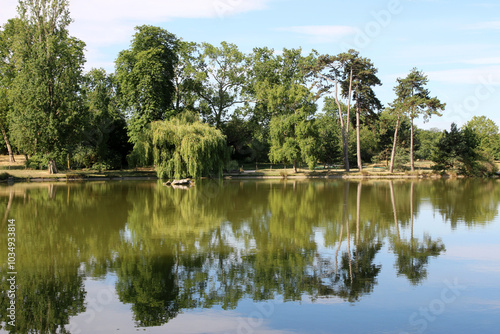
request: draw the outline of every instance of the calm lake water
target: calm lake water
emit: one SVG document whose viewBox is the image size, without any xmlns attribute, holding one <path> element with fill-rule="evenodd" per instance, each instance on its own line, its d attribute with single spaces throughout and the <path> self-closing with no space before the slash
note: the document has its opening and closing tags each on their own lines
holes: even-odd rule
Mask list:
<svg viewBox="0 0 500 334">
<path fill-rule="evenodd" d="M 233 333 L 250 334 L 321 333 L 500 333 L 500 182 L 495 180 L 375 181 L 310 180 L 305 181 L 200 181 L 191 189 L 163 187 L 159 182 L 130 182 L 43 184 L 26 183 L 0 187 L 0 232 L 1 276 L 0 311 L 1 333 L 137 333 Z M 9 326 L 7 243 L 8 219 L 15 219 L 16 327 Z"/>
</svg>

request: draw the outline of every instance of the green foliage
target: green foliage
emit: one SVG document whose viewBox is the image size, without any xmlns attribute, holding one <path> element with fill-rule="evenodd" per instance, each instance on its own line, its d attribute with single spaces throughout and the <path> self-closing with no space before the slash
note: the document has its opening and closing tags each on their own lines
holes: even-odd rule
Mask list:
<svg viewBox="0 0 500 334">
<path fill-rule="evenodd" d="M 227 143 L 232 149 L 232 153 L 231 158 L 235 160 L 247 163 L 251 162 L 255 162 L 258 157 L 262 155 L 255 147 L 254 143 L 255 131 L 255 124 L 247 120 L 241 118 L 235 115 L 233 115 L 229 121 L 222 126 L 222 131 L 227 139 Z"/>
<path fill-rule="evenodd" d="M 98 162 L 93 165 L 92 165 L 91 169 L 96 170 L 100 172 L 101 171 L 110 170 L 111 168 L 111 166 L 103 162 Z"/>
<path fill-rule="evenodd" d="M 314 62 L 314 55 L 302 56 L 300 49 L 284 50 L 282 55 L 276 55 L 269 50 L 265 49 L 260 51 L 260 56 L 253 59 L 260 69 L 255 73 L 259 74 L 258 80 L 252 82 L 251 92 L 258 101 L 259 118 L 265 125 L 269 124 L 269 139 L 270 145 L 269 158 L 271 162 L 279 162 L 292 163 L 295 170 L 297 165 L 303 162 L 307 163 L 309 167 L 313 168 L 316 162 L 317 150 L 317 129 L 310 117 L 316 112 L 315 97 L 309 89 L 305 86 L 306 80 L 304 68 Z M 267 76 L 260 72 L 269 73 L 269 68 L 274 75 Z"/>
<path fill-rule="evenodd" d="M 226 120 L 227 113 L 229 108 L 240 102 L 238 98 L 246 77 L 246 70 L 244 66 L 245 56 L 239 51 L 237 46 L 233 44 L 225 42 L 221 42 L 221 46 L 217 47 L 207 43 L 202 43 L 202 53 L 199 59 L 196 67 L 198 72 L 197 77 L 201 83 L 198 87 L 197 93 L 203 102 L 204 106 L 201 110 L 203 118 L 210 124 L 219 129 Z"/>
<path fill-rule="evenodd" d="M 48 168 L 48 164 L 49 158 L 47 155 L 38 153 L 32 156 L 27 160 L 26 160 L 25 164 L 26 168 L 40 170 L 46 169 Z"/>
<path fill-rule="evenodd" d="M 225 136 L 218 130 L 210 126 L 199 121 L 189 122 L 186 118 L 178 117 L 168 121 L 159 121 L 152 123 L 150 133 L 154 157 L 157 173 L 160 178 L 173 178 L 177 179 L 187 177 L 191 177 L 196 178 L 204 176 L 222 176 L 223 169 L 229 157 Z"/>
<path fill-rule="evenodd" d="M 471 131 L 476 135 L 479 142 L 478 149 L 481 153 L 491 159 L 496 158 L 500 158 L 499 135 L 499 129 L 495 122 L 485 116 L 475 116 L 463 126 L 463 129 L 467 129 Z"/>
<path fill-rule="evenodd" d="M 414 163 L 413 161 L 414 155 L 413 151 L 414 147 L 413 143 L 414 129 L 414 119 L 423 116 L 425 122 L 433 115 L 441 116 L 440 111 L 444 110 L 446 104 L 441 103 L 437 97 L 431 98 L 429 89 L 425 88 L 428 82 L 427 76 L 423 72 L 413 68 L 405 79 L 397 78 L 398 83 L 394 90 L 396 94 L 396 98 L 391 105 L 394 114 L 400 119 L 405 115 L 410 121 L 410 158 L 411 170 L 414 171 Z"/>
<path fill-rule="evenodd" d="M 224 169 L 229 172 L 237 170 L 239 170 L 240 167 L 239 166 L 238 161 L 233 160 L 229 160 Z"/>
<path fill-rule="evenodd" d="M 435 163 L 432 168 L 437 171 L 444 171 L 457 167 L 460 158 L 464 155 L 466 160 L 470 160 L 468 156 L 472 155 L 475 158 L 474 150 L 478 143 L 474 140 L 468 143 L 464 140 L 471 139 L 471 137 L 464 138 L 463 134 L 458 128 L 455 123 L 453 123 L 449 132 L 445 130 L 436 146 L 436 150 L 433 155 L 431 160 Z M 467 146 L 471 143 L 472 147 Z"/>
<path fill-rule="evenodd" d="M 128 130 L 131 142 L 135 144 L 141 140 L 141 135 L 150 122 L 158 120 L 167 119 L 173 115 L 174 84 L 173 83 L 175 68 L 178 61 L 178 57 L 176 52 L 178 40 L 175 36 L 164 29 L 158 27 L 143 25 L 135 28 L 136 32 L 133 38 L 129 49 L 121 51 L 116 60 L 116 78 L 118 85 L 118 94 L 122 108 L 128 112 L 130 116 Z"/>
<path fill-rule="evenodd" d="M 94 162 L 95 160 L 96 162 L 96 156 L 97 154 L 94 148 L 87 146 L 80 145 L 74 150 L 72 158 L 74 165 L 75 163 L 74 167 L 79 168 L 83 168 L 83 167 L 87 168 L 91 167 Z"/>
<path fill-rule="evenodd" d="M 308 165 L 309 169 L 313 169 L 316 163 L 317 147 L 316 141 L 317 135 L 317 130 L 313 121 L 307 119 L 300 114 L 287 115 L 277 116 L 272 119 L 270 125 L 270 135 L 271 147 L 269 155 L 270 161 L 274 163 L 284 162 L 293 164 L 295 168 L 299 164 L 304 162 Z"/>
<path fill-rule="evenodd" d="M 340 128 L 336 120 L 335 114 L 325 113 L 327 114 L 318 115 L 316 119 L 316 124 L 318 131 L 318 160 L 329 165 L 340 163 L 342 160 L 342 146 Z"/>
<path fill-rule="evenodd" d="M 480 140 L 476 132 L 469 127 L 465 127 L 461 130 L 453 123 L 449 132 L 445 130 L 437 144 L 436 150 L 431 160 L 436 164 L 432 168 L 437 171 L 446 171 L 452 169 L 457 169 L 460 174 L 471 176 L 486 176 L 490 175 L 496 171 L 496 167 L 490 157 L 483 155 L 480 149 Z"/>
<path fill-rule="evenodd" d="M 399 171 L 403 171 L 405 170 L 405 166 L 408 164 L 409 160 L 409 150 L 402 147 L 397 147 L 396 150 L 394 161 L 394 168 Z"/>
<path fill-rule="evenodd" d="M 436 128 L 428 130 L 418 129 L 416 132 L 416 140 L 419 144 L 417 149 L 415 152 L 415 157 L 418 159 L 427 160 L 431 160 L 440 138 L 443 132 Z"/>
<path fill-rule="evenodd" d="M 83 50 L 85 45 L 82 41 L 68 35 L 67 27 L 71 23 L 67 0 L 44 0 L 36 2 L 21 0 L 18 8 L 20 19 L 16 21 L 14 42 L 12 46 L 16 74 L 9 92 L 12 108 L 9 121 L 12 138 L 18 149 L 27 154 L 33 154 L 38 152 L 62 155 L 77 144 L 81 130 L 82 103 L 79 93 L 83 65 L 85 61 Z"/>
<path fill-rule="evenodd" d="M 372 158 L 378 154 L 379 144 L 379 140 L 377 130 L 367 125 L 360 129 L 360 146 L 361 160 L 367 162 L 372 161 Z"/>
<path fill-rule="evenodd" d="M 83 164 L 88 167 L 97 162 L 101 162 L 114 168 L 119 168 L 126 164 L 126 155 L 131 151 L 131 147 L 128 141 L 125 118 L 118 108 L 116 93 L 116 83 L 113 76 L 108 74 L 102 69 L 93 69 L 85 75 L 82 89 L 84 101 L 87 111 L 84 130 L 80 145 L 73 153 L 73 158 L 79 166 Z M 87 158 L 83 158 L 81 153 L 86 151 Z"/>
</svg>

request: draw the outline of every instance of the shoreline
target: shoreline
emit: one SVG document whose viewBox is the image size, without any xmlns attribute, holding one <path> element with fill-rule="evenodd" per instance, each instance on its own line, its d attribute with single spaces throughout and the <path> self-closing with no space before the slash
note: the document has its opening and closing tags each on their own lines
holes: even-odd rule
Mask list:
<svg viewBox="0 0 500 334">
<path fill-rule="evenodd" d="M 274 179 L 289 180 L 324 179 L 356 179 L 360 180 L 365 179 L 440 179 L 465 178 L 465 176 L 444 174 L 443 175 L 428 173 L 404 174 L 368 174 L 364 175 L 343 173 L 341 172 L 336 174 L 320 175 L 271 175 L 247 173 L 237 174 L 224 174 L 222 180 L 269 180 Z M 106 176 L 78 175 L 78 177 L 69 177 L 66 175 L 58 177 L 54 176 L 28 177 L 16 177 L 10 176 L 6 179 L 0 180 L 0 184 L 27 183 L 34 182 L 38 183 L 49 182 L 64 182 L 69 183 L 73 182 L 100 181 L 146 181 L 159 180 L 158 176 L 151 176 L 150 173 L 146 173 L 150 175 L 116 176 Z M 495 178 L 499 176 L 493 176 L 490 178 Z"/>
</svg>

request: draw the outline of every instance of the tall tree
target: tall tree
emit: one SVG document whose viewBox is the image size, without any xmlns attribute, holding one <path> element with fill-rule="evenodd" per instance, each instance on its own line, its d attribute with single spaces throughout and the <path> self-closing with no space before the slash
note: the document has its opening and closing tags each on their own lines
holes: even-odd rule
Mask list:
<svg viewBox="0 0 500 334">
<path fill-rule="evenodd" d="M 337 105 L 339 114 L 339 119 L 342 132 L 342 136 L 344 159 L 344 165 L 347 172 L 350 170 L 349 161 L 349 130 L 351 103 L 353 96 L 354 73 L 356 72 L 358 77 L 356 80 L 359 89 L 361 76 L 359 72 L 363 69 L 363 62 L 359 57 L 359 53 L 352 49 L 345 53 L 341 53 L 335 56 L 325 55 L 320 56 L 316 65 L 310 68 L 310 74 L 320 78 L 319 87 L 320 85 L 319 94 L 326 92 L 333 88 L 335 93 L 333 95 Z M 347 112 L 345 116 L 342 113 L 341 101 L 339 99 L 339 92 L 347 101 Z"/>
<path fill-rule="evenodd" d="M 410 160 L 411 170 L 414 171 L 413 137 L 414 127 L 414 119 L 422 115 L 425 122 L 433 115 L 441 116 L 440 111 L 444 110 L 445 106 L 437 97 L 431 98 L 429 90 L 425 87 L 428 82 L 428 78 L 423 72 L 413 68 L 405 79 L 397 78 L 398 85 L 394 89 L 397 96 L 393 104 L 394 109 L 398 115 L 398 122 L 403 114 L 410 119 Z M 392 173 L 393 160 L 395 149 L 394 145 L 391 160 L 391 171 Z M 397 132 L 396 130 L 394 143 L 396 143 Z"/>
<path fill-rule="evenodd" d="M 188 112 L 168 121 L 157 121 L 152 124 L 150 133 L 156 168 L 159 178 L 169 177 L 178 179 L 183 177 L 222 176 L 222 172 L 228 157 L 228 151 L 225 137 L 220 131 L 209 125 L 201 122 L 192 113 Z"/>
<path fill-rule="evenodd" d="M 204 76 L 197 72 L 196 67 L 197 53 L 200 51 L 197 43 L 178 40 L 178 62 L 174 69 L 174 77 L 173 82 L 175 91 L 174 104 L 174 109 L 177 114 L 185 110 L 195 110 L 195 105 L 197 101 L 197 96 L 196 92 L 200 89 L 202 77 Z"/>
<path fill-rule="evenodd" d="M 107 74 L 104 69 L 93 69 L 84 75 L 84 81 L 82 87 L 82 93 L 87 111 L 84 133 L 80 146 L 80 153 L 84 153 L 88 152 L 87 156 L 79 154 L 80 164 L 89 165 L 96 163 L 103 164 L 115 168 L 119 168 L 126 163 L 125 156 L 131 150 L 126 131 L 126 122 L 125 117 L 119 109 L 116 94 L 116 84 L 114 76 Z"/>
<path fill-rule="evenodd" d="M 12 104 L 10 130 L 17 147 L 26 154 L 40 153 L 53 159 L 63 155 L 75 146 L 80 132 L 81 100 L 79 93 L 83 65 L 85 61 L 83 50 L 85 45 L 82 41 L 69 36 L 67 28 L 71 21 L 67 0 L 20 0 L 18 8 L 20 20 L 17 21 L 15 40 L 13 50 L 16 73 L 9 96 Z"/>
<path fill-rule="evenodd" d="M 265 108 L 270 119 L 270 142 L 271 146 L 269 155 L 270 161 L 293 163 L 295 173 L 299 162 L 306 162 L 311 168 L 315 163 L 316 147 L 315 134 L 315 127 L 310 118 L 316 111 L 316 97 L 306 85 L 307 81 L 305 69 L 312 66 L 316 60 L 313 53 L 303 57 L 301 49 L 284 49 L 282 55 L 273 55 L 267 60 L 268 66 L 272 67 L 275 75 L 268 77 L 262 76 L 254 85 L 255 96 L 260 106 Z"/>
<path fill-rule="evenodd" d="M 479 141 L 479 145 L 478 149 L 480 150 L 482 154 L 491 159 L 496 158 L 499 154 L 498 150 L 499 138 L 499 129 L 495 122 L 485 116 L 475 116 L 464 125 L 462 130 L 467 129 L 475 133 Z"/>
<path fill-rule="evenodd" d="M 122 107 L 126 110 L 129 118 L 129 134 L 131 142 L 136 144 L 140 141 L 145 129 L 152 121 L 168 119 L 174 114 L 173 100 L 175 95 L 174 80 L 175 68 L 178 62 L 177 47 L 177 37 L 162 28 L 146 25 L 135 27 L 136 32 L 133 37 L 130 48 L 120 52 L 116 61 L 116 77 L 118 85 L 118 92 Z"/>
<path fill-rule="evenodd" d="M 0 31 L 0 128 L 9 156 L 9 162 L 15 162 L 14 156 L 8 133 L 9 128 L 8 123 L 10 104 L 8 100 L 8 93 L 14 77 L 15 69 L 12 57 L 12 46 L 15 35 L 15 20 L 11 19 L 4 26 Z"/>
<path fill-rule="evenodd" d="M 356 151 L 358 170 L 362 170 L 361 148 L 360 135 L 360 117 L 362 112 L 366 115 L 372 114 L 382 108 L 382 104 L 376 96 L 371 86 L 381 85 L 381 82 L 376 75 L 378 71 L 374 66 L 370 59 L 360 57 L 358 52 L 350 49 L 348 53 L 339 54 L 340 59 L 347 64 L 350 69 L 348 77 L 345 71 L 342 83 L 342 95 L 350 101 L 351 93 L 356 107 Z"/>
<path fill-rule="evenodd" d="M 206 107 L 203 113 L 206 120 L 220 130 L 222 124 L 226 119 L 229 109 L 236 104 L 243 102 L 239 98 L 242 87 L 245 82 L 245 77 L 246 71 L 244 54 L 239 51 L 236 45 L 222 41 L 220 48 L 207 43 L 202 43 L 202 53 L 197 65 L 202 84 L 198 92 Z"/>
</svg>

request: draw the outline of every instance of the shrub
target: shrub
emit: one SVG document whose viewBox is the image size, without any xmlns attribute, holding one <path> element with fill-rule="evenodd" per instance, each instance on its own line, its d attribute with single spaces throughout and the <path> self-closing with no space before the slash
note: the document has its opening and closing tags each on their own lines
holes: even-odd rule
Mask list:
<svg viewBox="0 0 500 334">
<path fill-rule="evenodd" d="M 43 170 L 48 168 L 48 165 L 49 157 L 45 155 L 41 154 L 36 154 L 32 156 L 25 162 L 25 163 L 26 168 L 32 169 Z"/>
</svg>

